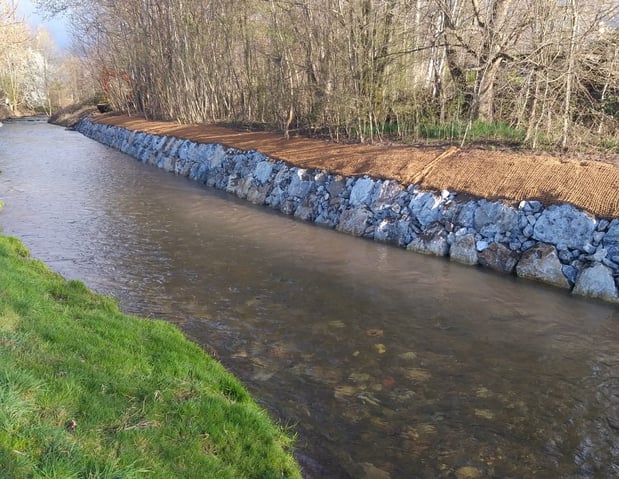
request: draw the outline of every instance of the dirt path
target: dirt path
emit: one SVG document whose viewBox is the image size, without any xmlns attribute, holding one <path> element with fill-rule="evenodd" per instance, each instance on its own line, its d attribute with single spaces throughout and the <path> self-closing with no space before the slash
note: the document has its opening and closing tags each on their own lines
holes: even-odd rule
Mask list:
<svg viewBox="0 0 619 479">
<path fill-rule="evenodd" d="M 135 117 L 102 115 L 93 121 L 161 135 L 169 135 L 209 143 L 217 143 L 246 150 L 257 150 L 269 156 L 306 168 L 318 168 L 345 175 L 370 175 L 374 177 L 395 179 L 406 185 L 418 184 L 427 189 L 446 189 L 469 195 L 491 199 L 502 199 L 512 202 L 524 200 L 538 200 L 546 204 L 566 202 L 604 218 L 619 218 L 619 167 L 611 164 L 593 161 L 567 160 L 549 156 L 540 156 L 477 149 L 439 148 L 419 148 L 407 146 L 343 145 L 321 140 L 297 137 L 287 140 L 275 133 L 243 131 L 208 125 L 181 125 L 172 122 L 150 121 Z"/>
</svg>

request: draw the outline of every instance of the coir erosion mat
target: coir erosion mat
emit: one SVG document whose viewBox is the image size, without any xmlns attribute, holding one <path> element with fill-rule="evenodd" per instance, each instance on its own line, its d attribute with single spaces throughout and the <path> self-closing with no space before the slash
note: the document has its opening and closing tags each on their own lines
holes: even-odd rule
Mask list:
<svg viewBox="0 0 619 479">
<path fill-rule="evenodd" d="M 207 143 L 216 143 L 244 150 L 257 150 L 273 158 L 280 159 L 300 167 L 322 169 L 342 175 L 369 175 L 373 177 L 395 179 L 405 185 L 418 184 L 427 189 L 444 189 L 491 200 L 503 200 L 514 203 L 524 200 L 538 200 L 547 205 L 555 203 L 568 203 L 602 218 L 619 218 L 619 167 L 612 164 L 588 160 L 565 159 L 549 156 L 477 149 L 439 148 L 423 148 L 407 146 L 361 145 L 338 144 L 322 140 L 302 137 L 292 137 L 288 140 L 275 133 L 260 131 L 248 131 L 203 124 L 181 125 L 173 122 L 149 121 L 139 117 L 101 115 L 92 121 L 155 134 L 172 136 Z"/>
</svg>

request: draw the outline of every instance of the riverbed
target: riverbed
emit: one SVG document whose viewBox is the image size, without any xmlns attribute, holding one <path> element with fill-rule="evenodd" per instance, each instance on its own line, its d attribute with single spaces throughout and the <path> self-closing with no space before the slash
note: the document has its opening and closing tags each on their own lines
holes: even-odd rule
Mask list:
<svg viewBox="0 0 619 479">
<path fill-rule="evenodd" d="M 274 419 L 298 432 L 298 457 L 309 478 L 613 477 L 619 471 L 619 310 L 613 306 L 572 297 L 565 292 L 352 237 L 291 219 L 149 166 L 73 132 L 41 122 L 6 122 L 0 132 L 0 200 L 6 204 L 0 216 L 2 233 L 19 237 L 36 257 L 67 278 L 83 280 L 89 287 L 117 298 L 125 311 L 172 321 L 241 379 Z"/>
</svg>

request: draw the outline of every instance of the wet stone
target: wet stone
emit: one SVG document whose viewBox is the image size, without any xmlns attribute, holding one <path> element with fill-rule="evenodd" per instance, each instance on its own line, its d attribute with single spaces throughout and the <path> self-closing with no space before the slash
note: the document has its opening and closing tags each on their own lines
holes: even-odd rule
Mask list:
<svg viewBox="0 0 619 479">
<path fill-rule="evenodd" d="M 570 284 L 563 273 L 562 265 L 554 246 L 546 244 L 539 244 L 526 251 L 522 256 L 516 267 L 517 275 L 522 278 L 534 280 L 542 282 L 563 288 L 569 288 Z"/>
<path fill-rule="evenodd" d="M 478 263 L 478 258 L 475 238 L 473 234 L 458 235 L 456 234 L 450 249 L 450 259 L 463 264 L 474 265 Z"/>
<path fill-rule="evenodd" d="M 606 266 L 601 264 L 597 264 L 592 267 L 583 270 L 578 277 L 574 289 L 572 293 L 588 297 L 603 299 L 609 301 L 616 302 L 619 300 L 612 270 Z"/>
<path fill-rule="evenodd" d="M 496 243 L 492 243 L 489 247 L 478 253 L 478 260 L 481 265 L 502 273 L 512 273 L 519 259 L 519 254 L 510 250 L 502 244 Z"/>
<path fill-rule="evenodd" d="M 408 250 L 424 254 L 429 254 L 439 256 L 446 256 L 449 252 L 448 232 L 439 224 L 435 224 L 422 233 L 414 239 L 411 242 L 407 247 Z"/>
</svg>

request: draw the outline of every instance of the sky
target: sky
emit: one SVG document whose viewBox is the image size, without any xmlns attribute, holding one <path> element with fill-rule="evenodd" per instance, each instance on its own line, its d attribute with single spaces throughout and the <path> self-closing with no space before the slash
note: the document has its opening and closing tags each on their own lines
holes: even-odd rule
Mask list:
<svg viewBox="0 0 619 479">
<path fill-rule="evenodd" d="M 60 16 L 46 20 L 43 16 L 36 14 L 36 9 L 31 0 L 18 0 L 18 14 L 25 18 L 28 24 L 34 29 L 40 26 L 43 27 L 49 31 L 58 48 L 62 50 L 68 50 L 70 46 L 70 35 L 68 32 L 68 28 L 66 19 Z"/>
</svg>

